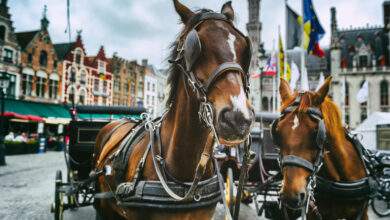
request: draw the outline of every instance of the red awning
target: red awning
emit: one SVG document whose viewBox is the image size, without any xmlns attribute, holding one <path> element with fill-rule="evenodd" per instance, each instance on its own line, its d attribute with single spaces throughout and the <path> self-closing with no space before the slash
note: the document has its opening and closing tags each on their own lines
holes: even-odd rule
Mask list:
<svg viewBox="0 0 390 220">
<path fill-rule="evenodd" d="M 3 116 L 8 117 L 22 119 L 24 120 L 35 121 L 39 122 L 45 120 L 41 117 L 32 115 L 24 115 L 12 112 L 4 112 Z"/>
</svg>

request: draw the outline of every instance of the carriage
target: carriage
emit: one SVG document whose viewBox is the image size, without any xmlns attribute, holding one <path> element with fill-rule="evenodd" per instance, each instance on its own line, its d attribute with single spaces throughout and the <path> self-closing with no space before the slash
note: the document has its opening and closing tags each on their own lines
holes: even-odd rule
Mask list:
<svg viewBox="0 0 390 220">
<path fill-rule="evenodd" d="M 95 145 L 95 140 L 97 135 L 101 128 L 111 121 L 126 117 L 132 120 L 136 120 L 140 118 L 140 114 L 146 111 L 142 108 L 117 107 L 92 106 L 76 106 L 70 109 L 71 120 L 67 128 L 67 136 L 69 140 L 64 150 L 64 154 L 67 171 L 63 179 L 62 170 L 57 170 L 55 178 L 55 186 L 54 201 L 52 205 L 51 210 L 54 214 L 56 220 L 62 219 L 64 210 L 93 205 L 95 192 L 94 179 L 89 177 L 93 164 L 93 153 Z"/>
</svg>

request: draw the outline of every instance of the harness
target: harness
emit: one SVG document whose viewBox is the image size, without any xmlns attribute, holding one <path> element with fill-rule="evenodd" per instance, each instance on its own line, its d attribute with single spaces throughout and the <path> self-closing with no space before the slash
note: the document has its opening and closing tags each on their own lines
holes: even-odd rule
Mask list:
<svg viewBox="0 0 390 220">
<path fill-rule="evenodd" d="M 376 182 L 370 175 L 371 166 L 369 163 L 369 156 L 364 148 L 356 137 L 346 133 L 347 137 L 352 143 L 362 160 L 368 177 L 363 178 L 355 181 L 345 182 L 339 182 L 326 179 L 318 175 L 324 160 L 324 150 L 327 140 L 326 129 L 322 114 L 319 108 L 313 107 L 309 107 L 306 112 L 310 117 L 318 121 L 318 125 L 316 137 L 316 141 L 317 153 L 315 161 L 311 162 L 301 157 L 294 155 L 280 155 L 279 163 L 281 168 L 288 166 L 302 167 L 310 172 L 306 189 L 308 196 L 306 204 L 302 210 L 302 218 L 304 219 L 310 206 L 319 220 L 321 216 L 315 204 L 315 198 L 334 198 L 352 200 L 369 198 L 375 194 Z M 300 103 L 302 94 L 299 94 L 294 102 L 281 113 L 281 117 L 274 121 L 271 126 L 271 136 L 275 146 L 281 146 L 280 140 L 277 136 L 276 128 L 279 121 L 287 114 L 295 111 Z"/>
<path fill-rule="evenodd" d="M 218 168 L 216 163 L 214 163 L 214 175 L 210 178 L 203 180 L 203 176 L 212 153 L 212 147 L 219 143 L 216 131 L 214 125 L 214 108 L 208 100 L 207 95 L 212 85 L 220 76 L 228 71 L 236 71 L 242 75 L 246 95 L 249 96 L 249 76 L 248 71 L 251 53 L 251 48 L 246 49 L 249 60 L 245 67 L 245 71 L 239 63 L 231 62 L 226 62 L 219 65 L 212 73 L 206 82 L 202 83 L 195 75 L 193 71 L 194 65 L 199 58 L 202 48 L 202 44 L 196 29 L 199 25 L 208 20 L 218 20 L 227 22 L 250 43 L 249 38 L 242 34 L 225 15 L 207 10 L 204 10 L 200 13 L 195 15 L 190 22 L 195 24 L 185 38 L 180 37 L 177 48 L 178 54 L 176 58 L 171 62 L 182 71 L 185 77 L 183 77 L 186 91 L 188 86 L 191 88 L 200 104 L 198 112 L 199 118 L 211 132 L 209 134 L 194 175 L 193 181 L 185 183 L 176 180 L 165 168 L 165 161 L 161 154 L 161 139 L 160 135 L 161 123 L 166 113 L 160 118 L 153 120 L 146 114 L 143 115 L 144 120 L 123 140 L 118 149 L 108 160 L 113 160 L 114 170 L 119 174 L 117 180 L 120 184 L 117 187 L 115 191 L 97 194 L 94 198 L 115 198 L 119 205 L 126 207 L 133 207 L 170 209 L 174 210 L 183 209 L 190 209 L 210 206 L 215 204 L 222 199 L 226 205 L 221 175 L 217 172 Z M 146 134 L 149 134 L 149 142 L 140 160 L 137 165 L 136 172 L 131 182 L 123 182 L 124 173 L 127 169 L 128 160 L 133 148 Z M 159 181 L 144 181 L 141 177 L 145 162 L 149 153 L 151 154 L 154 167 Z M 247 171 L 247 164 L 249 160 L 249 154 L 244 152 L 244 161 L 241 173 L 237 195 L 238 197 L 241 193 Z M 249 141 L 250 137 L 248 136 L 245 146 L 246 151 L 249 151 Z M 238 218 L 239 207 L 236 203 L 235 214 Z M 230 213 L 227 209 L 227 218 L 231 219 Z M 154 149 L 157 144 L 159 152 Z M 103 172 L 95 172 L 100 174 Z"/>
</svg>

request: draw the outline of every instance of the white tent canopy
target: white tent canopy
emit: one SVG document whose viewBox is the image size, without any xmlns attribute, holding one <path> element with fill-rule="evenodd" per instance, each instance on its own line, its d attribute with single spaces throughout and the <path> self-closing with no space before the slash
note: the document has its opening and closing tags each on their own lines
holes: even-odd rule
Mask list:
<svg viewBox="0 0 390 220">
<path fill-rule="evenodd" d="M 363 136 L 361 141 L 364 147 L 368 148 L 369 149 L 377 149 L 377 139 L 376 135 L 377 133 L 376 129 L 377 125 L 386 124 L 390 124 L 390 113 L 386 112 L 374 112 L 357 127 L 354 131 L 354 133 L 359 133 Z"/>
</svg>

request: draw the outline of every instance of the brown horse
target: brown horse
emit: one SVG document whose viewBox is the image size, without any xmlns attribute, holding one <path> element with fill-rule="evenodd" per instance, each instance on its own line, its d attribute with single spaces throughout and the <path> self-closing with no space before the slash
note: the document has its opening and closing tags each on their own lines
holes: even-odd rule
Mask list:
<svg viewBox="0 0 390 220">
<path fill-rule="evenodd" d="M 161 141 L 156 141 L 152 147 L 155 151 L 159 151 L 157 142 L 161 143 L 161 157 L 164 161 L 166 172 L 170 174 L 168 179 L 183 182 L 192 182 L 204 149 L 208 149 L 207 155 L 212 154 L 213 141 L 210 141 L 210 137 L 213 133 L 200 118 L 199 113 L 202 102 L 206 100 L 211 104 L 213 116 L 212 125 L 215 129 L 215 134 L 221 144 L 232 146 L 245 141 L 249 134 L 254 118 L 253 110 L 247 97 L 245 85 L 247 71 L 250 59 L 250 46 L 248 40 L 233 25 L 234 11 L 229 2 L 222 7 L 221 13 L 216 13 L 209 10 L 201 10 L 194 12 L 176 0 L 174 0 L 174 6 L 184 25 L 183 30 L 173 45 L 173 49 L 170 57 L 173 62 L 170 69 L 169 81 L 170 89 L 167 111 L 159 124 Z M 105 219 L 212 219 L 216 204 L 195 209 L 179 210 L 172 210 L 152 209 L 144 207 L 124 207 L 118 204 L 115 198 L 102 198 L 97 200 L 96 207 L 99 216 Z M 96 141 L 95 166 L 97 170 L 113 165 L 111 159 L 125 138 L 133 129 L 134 123 L 117 121 L 109 124 L 100 131 Z M 139 162 L 145 153 L 151 138 L 147 132 L 133 147 L 129 156 L 124 183 L 133 181 Z M 190 33 L 191 37 L 198 36 L 202 48 L 189 48 L 195 51 L 200 49 L 198 57 L 193 57 L 188 61 L 192 63 L 188 66 L 187 56 L 181 59 L 181 46 Z M 115 180 L 116 172 L 114 168 L 112 171 L 98 177 L 97 192 L 114 192 L 119 183 Z M 140 174 L 142 180 L 159 180 L 150 150 Z M 191 84 L 197 81 L 202 85 L 211 80 L 203 98 L 199 99 L 200 89 Z M 209 160 L 203 179 L 211 178 L 214 169 L 212 164 Z M 214 75 L 216 69 L 221 69 L 221 64 L 226 64 L 232 68 L 226 68 Z M 185 71 L 183 66 L 189 67 L 190 72 Z M 192 78 L 187 75 L 193 74 Z M 210 17 L 205 18 L 204 14 Z M 243 71 L 237 65 L 241 66 Z M 203 20 L 199 21 L 202 16 Z"/>
<path fill-rule="evenodd" d="M 288 83 L 282 78 L 280 84 L 280 92 L 282 104 L 282 117 L 276 121 L 273 127 L 273 136 L 277 140 L 280 151 L 283 179 L 280 194 L 282 204 L 289 208 L 288 210 L 301 209 L 309 202 L 310 206 L 307 216 L 308 219 L 317 219 L 321 217 L 324 219 L 367 219 L 367 198 L 350 199 L 318 194 L 314 194 L 316 207 L 313 202 L 308 201 L 309 194 L 308 185 L 313 173 L 318 176 L 330 181 L 339 182 L 350 183 L 366 177 L 366 171 L 362 160 L 357 151 L 351 142 L 346 136 L 342 124 L 340 111 L 336 105 L 327 95 L 331 81 L 331 77 L 329 77 L 318 91 L 314 92 L 294 93 L 290 90 Z M 318 134 L 322 131 L 327 133 L 323 141 L 318 141 Z M 325 128 L 321 129 L 321 123 L 325 124 Z M 319 154 L 323 149 L 323 153 Z M 319 165 L 323 162 L 323 166 Z"/>
</svg>

